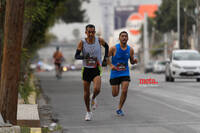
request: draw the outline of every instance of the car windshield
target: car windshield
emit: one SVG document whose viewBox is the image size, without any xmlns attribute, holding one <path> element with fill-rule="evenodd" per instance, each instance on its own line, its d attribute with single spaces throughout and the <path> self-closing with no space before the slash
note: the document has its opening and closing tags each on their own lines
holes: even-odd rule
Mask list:
<svg viewBox="0 0 200 133">
<path fill-rule="evenodd" d="M 200 54 L 195 52 L 180 52 L 178 53 L 174 53 L 174 55 L 173 59 L 176 60 L 200 60 Z"/>
<path fill-rule="evenodd" d="M 167 63 L 165 61 L 162 61 L 158 62 L 158 64 L 165 65 Z"/>
<path fill-rule="evenodd" d="M 148 62 L 148 64 L 146 65 L 153 66 L 153 62 Z"/>
</svg>

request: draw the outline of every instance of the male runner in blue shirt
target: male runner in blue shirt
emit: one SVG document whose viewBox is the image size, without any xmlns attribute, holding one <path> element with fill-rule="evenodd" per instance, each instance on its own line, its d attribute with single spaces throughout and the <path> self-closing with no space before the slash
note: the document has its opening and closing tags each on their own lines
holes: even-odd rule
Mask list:
<svg viewBox="0 0 200 133">
<path fill-rule="evenodd" d="M 130 80 L 130 75 L 129 70 L 128 61 L 130 58 L 130 63 L 133 64 L 137 63 L 137 61 L 138 60 L 134 59 L 134 51 L 132 47 L 131 47 L 127 44 L 128 38 L 128 34 L 126 31 L 122 31 L 119 35 L 119 37 L 120 43 L 117 44 L 109 49 L 109 53 L 108 55 L 109 57 L 112 56 L 112 63 L 108 58 L 108 64 L 109 64 L 111 69 L 110 78 L 110 83 L 112 87 L 112 93 L 113 97 L 114 97 L 118 96 L 120 87 L 120 83 L 121 85 L 121 90 L 122 88 L 120 100 L 117 111 L 116 110 L 117 115 L 122 116 L 124 115 L 122 108 L 125 102 L 127 95 L 128 88 Z"/>
</svg>

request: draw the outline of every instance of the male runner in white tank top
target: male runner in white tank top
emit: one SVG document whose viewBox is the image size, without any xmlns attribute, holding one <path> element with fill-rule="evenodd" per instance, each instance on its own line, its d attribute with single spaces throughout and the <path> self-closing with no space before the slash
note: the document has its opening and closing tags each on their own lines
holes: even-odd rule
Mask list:
<svg viewBox="0 0 200 133">
<path fill-rule="evenodd" d="M 108 56 L 108 52 L 109 48 L 108 44 L 104 41 L 104 39 L 96 37 L 95 35 L 96 31 L 95 30 L 95 26 L 91 24 L 89 24 L 86 26 L 85 33 L 87 36 L 87 37 L 79 42 L 77 48 L 75 56 L 75 59 L 77 59 L 83 60 L 83 62 L 82 77 L 84 89 L 84 99 L 86 107 L 87 113 L 86 111 L 85 119 L 86 121 L 90 121 L 92 118 L 92 113 L 90 109 L 90 85 L 92 81 L 93 83 L 93 93 L 91 96 L 91 105 L 94 110 L 96 107 L 96 96 L 100 93 L 101 83 L 101 74 L 102 68 L 101 70 L 102 65 L 101 56 L 101 47 L 102 45 L 105 49 L 105 54 L 103 63 L 105 63 Z M 82 52 L 82 55 L 79 54 Z"/>
</svg>

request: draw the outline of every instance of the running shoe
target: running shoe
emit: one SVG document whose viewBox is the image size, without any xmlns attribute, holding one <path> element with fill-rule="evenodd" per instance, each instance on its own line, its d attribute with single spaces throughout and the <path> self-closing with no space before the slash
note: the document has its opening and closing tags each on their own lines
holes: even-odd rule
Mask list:
<svg viewBox="0 0 200 133">
<path fill-rule="evenodd" d="M 124 114 L 122 110 L 120 109 L 116 111 L 117 115 L 120 116 L 124 116 Z"/>
<path fill-rule="evenodd" d="M 92 112 L 87 112 L 85 116 L 85 121 L 91 121 L 92 119 Z"/>
<path fill-rule="evenodd" d="M 97 102 L 96 98 L 94 99 L 92 99 L 93 95 L 93 94 L 90 95 L 91 103 L 91 107 L 94 111 L 97 107 Z"/>
<path fill-rule="evenodd" d="M 97 107 L 97 102 L 96 98 L 92 100 L 91 103 L 91 107 L 94 111 Z"/>
</svg>

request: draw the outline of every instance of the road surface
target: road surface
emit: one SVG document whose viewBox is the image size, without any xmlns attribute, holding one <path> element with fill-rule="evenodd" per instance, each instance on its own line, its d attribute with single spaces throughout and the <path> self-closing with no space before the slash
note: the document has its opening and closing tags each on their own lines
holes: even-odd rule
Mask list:
<svg viewBox="0 0 200 133">
<path fill-rule="evenodd" d="M 40 78 L 42 88 L 44 92 L 50 99 L 49 103 L 52 107 L 54 113 L 58 119 L 64 130 L 64 133 L 200 133 L 200 83 L 196 82 L 196 80 L 177 80 L 173 83 L 165 82 L 163 74 L 145 74 L 138 71 L 131 71 L 131 81 L 128 93 L 128 97 L 123 109 L 125 114 L 124 118 L 116 116 L 115 112 L 117 108 L 119 97 L 113 98 L 111 94 L 111 88 L 109 84 L 109 71 L 104 68 L 102 79 L 102 87 L 100 95 L 98 97 L 98 107 L 94 112 L 94 120 L 90 121 L 84 121 L 85 111 L 86 111 L 83 99 L 83 90 L 80 71 L 74 71 L 64 72 L 62 80 L 57 80 L 54 75 L 54 72 L 43 72 L 35 74 Z M 159 84 L 144 85 L 140 84 L 140 79 L 150 79 L 148 78 L 155 79 Z"/>
</svg>

